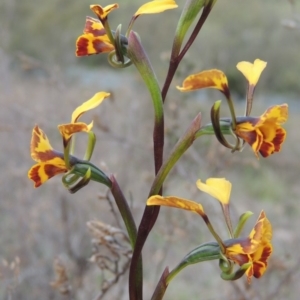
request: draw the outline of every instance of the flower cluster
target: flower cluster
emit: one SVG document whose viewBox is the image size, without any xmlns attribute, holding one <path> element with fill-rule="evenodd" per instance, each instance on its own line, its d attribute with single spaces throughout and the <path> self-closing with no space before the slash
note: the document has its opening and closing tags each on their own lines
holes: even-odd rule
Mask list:
<svg viewBox="0 0 300 300">
<path fill-rule="evenodd" d="M 127 57 L 128 36 L 135 21 L 141 14 L 151 14 L 163 12 L 163 11 L 176 8 L 177 6 L 174 0 L 154 0 L 141 6 L 132 17 L 125 36 L 120 33 L 121 26 L 118 27 L 116 31 L 111 31 L 107 16 L 115 9 L 119 8 L 119 4 L 113 4 L 103 7 L 99 5 L 90 5 L 91 10 L 95 13 L 98 19 L 87 16 L 83 35 L 79 36 L 76 42 L 76 56 L 82 56 L 105 53 L 111 53 L 109 57 L 109 61 L 114 67 L 119 63 L 125 64 L 124 57 Z M 116 56 L 116 61 L 113 61 L 114 55 Z M 130 64 L 130 59 L 125 65 Z"/>
<path fill-rule="evenodd" d="M 228 230 L 231 238 L 223 241 L 215 231 L 201 204 L 190 200 L 173 196 L 167 196 L 165 197 L 157 195 L 152 196 L 147 200 L 147 205 L 156 205 L 179 208 L 197 213 L 201 216 L 218 243 L 218 247 L 213 243 L 206 243 L 191 251 L 178 266 L 169 275 L 171 280 L 183 267 L 189 266 L 189 264 L 211 259 L 220 259 L 226 266 L 222 274 L 222 278 L 233 280 L 238 278 L 245 273 L 250 284 L 252 277 L 260 278 L 266 270 L 267 266 L 267 261 L 272 252 L 272 247 L 271 243 L 272 235 L 272 227 L 264 211 L 261 212 L 255 225 L 250 233 L 247 237 L 238 237 L 246 221 L 251 214 L 247 213 L 241 216 L 239 223 L 233 231 L 229 210 L 229 205 L 231 189 L 231 183 L 223 178 L 210 178 L 204 183 L 200 180 L 197 181 L 197 187 L 202 191 L 207 193 L 217 199 L 221 205 Z M 240 267 L 239 271 L 233 272 L 231 262 L 238 264 Z"/>
<path fill-rule="evenodd" d="M 59 125 L 58 128 L 63 140 L 63 144 L 64 152 L 58 151 L 52 148 L 48 138 L 44 132 L 37 125 L 33 128 L 30 149 L 32 159 L 38 163 L 32 166 L 28 172 L 28 177 L 34 181 L 34 186 L 38 187 L 55 175 L 74 171 L 80 175 L 85 171 L 87 171 L 89 167 L 92 167 L 95 175 L 95 170 L 94 166 L 90 166 L 86 163 L 91 158 L 93 147 L 88 147 L 88 150 L 83 161 L 71 155 L 70 143 L 73 135 L 82 132 L 90 133 L 90 142 L 93 143 L 93 134 L 91 130 L 93 126 L 93 121 L 89 124 L 77 121 L 87 111 L 99 106 L 105 98 L 107 98 L 111 94 L 104 92 L 97 93 L 90 99 L 75 109 L 72 115 L 70 123 Z M 104 181 L 108 181 L 108 178 L 104 178 Z M 77 180 L 78 176 L 72 178 Z M 81 170 L 77 168 L 81 165 Z M 87 169 L 83 167 L 87 165 Z"/>
<path fill-rule="evenodd" d="M 225 95 L 232 115 L 232 119 L 219 119 L 219 101 L 212 111 L 212 120 L 217 138 L 223 145 L 234 150 L 240 150 L 243 148 L 230 145 L 223 136 L 223 134 L 228 134 L 228 128 L 220 129 L 219 123 L 230 123 L 230 133 L 248 143 L 252 148 L 257 158 L 259 152 L 264 158 L 281 150 L 281 146 L 286 137 L 286 131 L 281 125 L 288 119 L 288 105 L 286 104 L 271 106 L 259 117 L 250 117 L 252 106 L 254 91 L 262 72 L 266 66 L 266 62 L 256 59 L 253 64 L 249 62 L 244 61 L 237 64 L 237 68 L 246 77 L 248 84 L 246 107 L 245 116 L 241 117 L 236 117 L 230 93 L 227 77 L 222 71 L 216 69 L 204 71 L 188 76 L 183 82 L 182 87 L 176 87 L 183 92 L 206 88 L 212 88 L 217 89 Z"/>
<path fill-rule="evenodd" d="M 231 190 L 231 183 L 223 178 L 209 178 L 205 183 L 198 179 L 196 184 L 198 189 L 210 195 L 219 201 L 230 237 L 225 239 L 216 232 L 202 205 L 194 201 L 174 196 L 162 196 L 163 184 L 173 167 L 195 140 L 203 135 L 215 135 L 220 143 L 234 152 L 242 150 L 245 143 L 249 144 L 256 156 L 267 157 L 281 149 L 286 137 L 286 130 L 281 126 L 288 119 L 288 104 L 270 106 L 260 117 L 250 116 L 252 108 L 254 92 L 259 79 L 267 63 L 257 58 L 253 63 L 243 61 L 237 64 L 237 69 L 244 75 L 248 84 L 246 93 L 245 112 L 243 116 L 236 116 L 235 109 L 226 75 L 218 69 L 207 70 L 188 76 L 178 88 L 182 93 L 205 88 L 218 89 L 225 97 L 231 114 L 230 118 L 220 117 L 221 100 L 215 102 L 211 109 L 211 123 L 202 125 L 200 112 L 194 119 L 168 155 L 164 155 L 164 103 L 169 88 L 178 66 L 199 32 L 217 0 L 200 1 L 196 0 L 186 1 L 176 29 L 170 59 L 168 72 L 163 87 L 159 83 L 140 38 L 132 29 L 136 20 L 140 15 L 158 13 L 178 7 L 174 0 L 153 0 L 143 5 L 133 14 L 126 32 L 122 34 L 120 24 L 115 31 L 111 29 L 108 19 L 110 13 L 120 7 L 115 3 L 103 7 L 96 4 L 89 6 L 98 18 L 87 17 L 83 33 L 76 39 L 76 56 L 85 56 L 95 54 L 108 53 L 108 61 L 114 68 L 124 68 L 130 65 L 135 66 L 146 86 L 152 99 L 154 115 L 153 140 L 153 147 L 155 171 L 155 178 L 151 186 L 141 223 L 137 226 L 128 203 L 114 176 L 109 176 L 90 162 L 96 141 L 92 122 L 88 124 L 78 120 L 84 113 L 99 106 L 111 94 L 104 92 L 99 92 L 74 110 L 70 122 L 58 126 L 63 148 L 61 152 L 53 149 L 47 136 L 37 125 L 33 128 L 30 149 L 31 157 L 37 163 L 28 171 L 28 177 L 34 182 L 34 186 L 38 187 L 57 174 L 63 174 L 62 181 L 69 192 L 74 193 L 88 184 L 90 180 L 106 185 L 109 189 L 124 222 L 132 249 L 129 278 L 129 299 L 142 299 L 143 267 L 141 253 L 147 238 L 155 223 L 159 213 L 159 206 L 173 207 L 191 211 L 201 216 L 215 240 L 198 246 L 187 254 L 171 272 L 166 268 L 151 299 L 162 299 L 169 282 L 186 266 L 204 261 L 218 259 L 221 272 L 221 277 L 225 280 L 235 280 L 245 275 L 250 284 L 252 277 L 259 278 L 265 273 L 272 250 L 272 226 L 264 211 L 261 212 L 251 232 L 246 236 L 240 236 L 245 224 L 252 213 L 246 212 L 240 216 L 236 226 L 232 224 L 229 207 Z M 84 133 L 89 136 L 84 157 L 80 159 L 74 156 L 75 134 Z M 234 137 L 235 144 L 231 144 L 226 138 L 226 134 Z M 192 24 L 196 24 L 193 30 L 189 30 Z M 185 36 L 191 31 L 190 37 Z"/>
</svg>

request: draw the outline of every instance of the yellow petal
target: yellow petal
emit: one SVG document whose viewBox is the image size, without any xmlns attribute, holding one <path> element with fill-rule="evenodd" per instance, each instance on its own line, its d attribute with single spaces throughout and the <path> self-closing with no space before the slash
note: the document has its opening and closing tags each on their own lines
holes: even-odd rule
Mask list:
<svg viewBox="0 0 300 300">
<path fill-rule="evenodd" d="M 254 227 L 249 235 L 249 239 L 255 239 L 258 244 L 262 242 L 270 242 L 272 238 L 272 227 L 270 221 L 268 220 L 264 211 L 261 211 L 261 212 L 256 223 Z"/>
<path fill-rule="evenodd" d="M 84 28 L 83 33 L 88 33 L 92 34 L 96 37 L 101 36 L 106 36 L 107 41 L 109 41 L 109 39 L 107 35 L 106 34 L 105 27 L 104 29 L 103 25 L 100 20 L 94 18 L 89 16 L 87 16 L 86 19 L 85 27 Z"/>
<path fill-rule="evenodd" d="M 176 197 L 175 196 L 163 197 L 159 195 L 154 195 L 147 200 L 147 204 L 148 206 L 155 205 L 165 206 L 183 209 L 198 213 L 198 214 L 203 215 L 204 211 L 202 205 L 196 202 L 182 198 Z"/>
<path fill-rule="evenodd" d="M 259 119 L 259 121 L 257 122 L 255 127 L 258 127 L 265 122 L 271 123 L 279 125 L 285 123 L 288 117 L 288 104 L 283 104 L 279 105 L 275 105 L 268 108 Z"/>
<path fill-rule="evenodd" d="M 229 202 L 231 190 L 231 183 L 224 178 L 211 178 L 207 179 L 206 184 L 200 181 L 199 179 L 196 183 L 197 187 L 202 191 L 207 193 L 218 200 L 219 201 L 223 204 L 228 204 Z"/>
<path fill-rule="evenodd" d="M 67 172 L 67 169 L 65 163 L 63 159 L 59 157 L 58 157 L 46 162 L 41 162 L 33 166 L 28 172 L 28 177 L 35 182 L 34 187 L 38 187 L 46 181 L 54 176 L 58 174 Z"/>
<path fill-rule="evenodd" d="M 214 88 L 219 90 L 227 94 L 229 91 L 227 78 L 225 74 L 221 71 L 216 69 L 211 69 L 213 70 L 209 70 L 203 71 L 199 73 L 188 76 L 183 82 L 182 87 L 177 86 L 177 88 L 181 91 L 190 91 L 205 88 Z"/>
<path fill-rule="evenodd" d="M 32 159 L 38 162 L 47 161 L 51 159 L 56 156 L 55 152 L 52 147 L 49 140 L 44 132 L 43 132 L 37 125 L 33 128 L 32 135 L 30 146 L 30 150 Z"/>
<path fill-rule="evenodd" d="M 151 14 L 158 13 L 162 12 L 166 10 L 177 8 L 178 6 L 174 0 L 156 0 L 149 2 L 141 6 L 134 15 L 134 17 L 137 17 L 142 14 Z"/>
<path fill-rule="evenodd" d="M 116 3 L 114 4 L 108 5 L 104 7 L 103 7 L 99 5 L 90 5 L 90 9 L 97 15 L 100 20 L 102 20 L 106 19 L 108 14 L 113 10 L 119 7 L 120 6 Z"/>
<path fill-rule="evenodd" d="M 243 61 L 238 63 L 237 66 L 236 66 L 239 71 L 245 76 L 249 83 L 249 85 L 256 85 L 259 79 L 262 72 L 265 68 L 267 64 L 267 62 L 265 62 L 259 59 L 256 59 L 253 64 L 249 62 Z"/>
<path fill-rule="evenodd" d="M 100 93 L 96 93 L 92 98 L 85 102 L 80 106 L 75 109 L 72 115 L 71 123 L 75 123 L 83 113 L 96 107 L 101 104 L 104 99 L 110 96 L 110 93 L 102 92 L 98 92 Z"/>
<path fill-rule="evenodd" d="M 76 41 L 76 53 L 75 51 L 76 56 L 80 57 L 81 56 L 86 56 L 95 54 L 108 53 L 115 49 L 113 45 L 109 42 L 106 41 L 107 37 L 101 38 L 103 37 L 95 37 L 94 35 L 90 34 L 84 34 L 80 36 L 79 36 L 77 40 Z"/>
</svg>

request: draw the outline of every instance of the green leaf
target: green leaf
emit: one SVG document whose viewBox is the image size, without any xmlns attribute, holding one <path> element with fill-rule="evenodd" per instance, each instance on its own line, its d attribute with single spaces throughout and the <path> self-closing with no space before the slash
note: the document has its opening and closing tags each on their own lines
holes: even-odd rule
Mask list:
<svg viewBox="0 0 300 300">
<path fill-rule="evenodd" d="M 181 270 L 190 265 L 202 262 L 211 260 L 220 259 L 221 257 L 219 244 L 216 242 L 210 242 L 200 245 L 187 254 L 184 258 L 170 273 L 167 278 L 167 283 L 169 283 Z"/>
</svg>

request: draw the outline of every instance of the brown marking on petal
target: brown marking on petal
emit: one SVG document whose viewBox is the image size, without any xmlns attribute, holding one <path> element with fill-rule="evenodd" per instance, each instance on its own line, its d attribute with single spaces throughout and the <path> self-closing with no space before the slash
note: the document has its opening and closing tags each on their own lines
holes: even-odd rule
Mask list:
<svg viewBox="0 0 300 300">
<path fill-rule="evenodd" d="M 92 55 L 88 53 L 88 48 L 89 40 L 86 38 L 82 36 L 78 38 L 76 42 L 76 56 L 81 56 Z"/>
<path fill-rule="evenodd" d="M 95 19 L 91 17 L 87 17 L 84 30 L 84 34 L 79 37 L 76 42 L 76 56 L 85 56 L 99 53 L 108 52 L 112 51 L 114 48 L 109 39 L 103 26 L 100 21 Z"/>
<path fill-rule="evenodd" d="M 119 7 L 120 6 L 116 3 L 114 4 L 108 5 L 104 7 L 103 7 L 99 5 L 91 5 L 90 7 L 93 11 L 104 24 L 107 19 L 108 14 L 113 10 Z"/>
<path fill-rule="evenodd" d="M 231 253 L 225 256 L 229 257 L 228 258 L 236 263 L 240 266 L 251 261 L 251 259 L 248 254 L 236 253 Z"/>
<path fill-rule="evenodd" d="M 30 146 L 31 152 L 36 152 L 36 150 L 41 142 L 41 136 L 45 141 L 47 138 L 47 137 L 43 131 L 36 125 L 35 125 L 34 129 L 33 129 L 31 142 Z"/>
<path fill-rule="evenodd" d="M 50 160 L 56 157 L 57 157 L 56 152 L 52 150 L 50 150 L 43 152 L 39 152 L 38 157 L 39 155 L 40 160 L 45 162 L 46 161 Z"/>
<path fill-rule="evenodd" d="M 276 135 L 272 142 L 273 142 L 275 150 L 273 151 L 278 152 L 279 152 L 281 148 L 281 145 L 284 141 L 286 137 L 286 131 L 282 128 L 278 128 L 276 131 Z"/>
<path fill-rule="evenodd" d="M 84 33 L 90 33 L 94 35 L 94 37 L 106 36 L 106 32 L 103 26 L 100 21 L 95 19 L 91 17 L 86 17 L 86 22 L 85 24 Z"/>
<path fill-rule="evenodd" d="M 276 134 L 272 141 L 270 142 L 264 141 L 261 146 L 259 151 L 263 157 L 266 157 L 274 153 L 274 152 L 278 152 L 281 150 L 281 146 L 285 139 L 286 135 L 286 131 L 282 128 L 281 127 L 276 129 Z"/>
<path fill-rule="evenodd" d="M 93 42 L 93 46 L 97 54 L 98 53 L 103 53 L 112 51 L 114 49 L 112 45 L 111 44 L 107 44 L 103 42 L 103 41 L 99 39 L 95 39 Z"/>
<path fill-rule="evenodd" d="M 263 275 L 265 271 L 267 266 L 264 264 L 260 262 L 255 262 L 252 267 L 253 271 L 251 272 L 253 272 L 252 276 L 256 277 L 254 278 L 259 278 Z"/>
<path fill-rule="evenodd" d="M 54 165 L 50 164 L 46 164 L 44 168 L 45 173 L 49 178 L 49 179 L 54 176 L 58 174 L 67 172 L 67 169 L 63 169 Z"/>
<path fill-rule="evenodd" d="M 107 12 L 103 10 L 103 8 L 99 5 L 95 5 L 91 7 L 91 8 L 96 15 L 97 15 L 99 19 L 103 21 L 107 20 Z"/>
<path fill-rule="evenodd" d="M 252 237 L 253 240 L 260 242 L 262 236 L 263 224 L 264 226 L 263 221 L 265 217 L 266 216 L 262 214 L 264 213 L 262 213 L 259 220 L 258 220 L 253 229 L 253 233 L 254 233 Z"/>
<path fill-rule="evenodd" d="M 40 137 L 44 138 L 42 139 L 47 139 L 47 137 L 43 131 L 41 130 L 40 129 L 36 124 L 33 130 L 33 134 L 31 144 L 31 148 L 37 148 L 39 143 L 41 142 L 41 138 Z"/>
<path fill-rule="evenodd" d="M 41 179 L 39 175 L 39 170 L 41 166 L 39 165 L 37 165 L 33 167 L 30 171 L 28 175 L 29 178 L 33 180 L 35 184 L 34 185 L 35 188 L 39 187 L 42 183 Z"/>
<path fill-rule="evenodd" d="M 257 132 L 255 130 L 251 131 L 245 131 L 241 130 L 239 131 L 237 126 L 236 134 L 241 138 L 246 141 L 249 145 L 251 145 L 255 143 L 257 139 Z"/>
<path fill-rule="evenodd" d="M 239 243 L 242 248 L 245 254 L 246 253 L 251 253 L 252 247 L 252 242 L 250 238 L 241 238 L 240 243 Z"/>
<path fill-rule="evenodd" d="M 53 159 L 56 155 L 55 152 L 51 146 L 49 141 L 45 133 L 36 125 L 34 128 L 32 133 L 32 137 L 30 145 L 30 150 L 32 158 L 36 161 L 45 161 Z"/>
<path fill-rule="evenodd" d="M 260 153 L 264 158 L 269 156 L 274 153 L 275 149 L 274 150 L 274 145 L 272 143 L 268 142 L 266 142 L 264 141 L 261 146 L 259 150 Z"/>
<path fill-rule="evenodd" d="M 43 164 L 38 164 L 32 167 L 28 173 L 28 177 L 35 182 L 35 188 L 39 187 L 42 183 L 48 180 L 54 176 L 58 174 L 67 172 L 67 171 L 66 167 L 62 166 L 57 166 L 53 164 L 45 164 L 41 163 Z"/>
<path fill-rule="evenodd" d="M 272 247 L 270 246 L 266 246 L 263 250 L 260 260 L 254 262 L 253 266 L 254 272 L 253 276 L 257 278 L 259 278 L 263 275 L 266 270 L 268 264 L 267 261 L 270 256 L 272 252 Z"/>
<path fill-rule="evenodd" d="M 108 52 L 114 50 L 114 47 L 110 42 L 107 36 L 98 37 L 94 37 L 90 32 L 79 37 L 76 42 L 76 56 L 85 56 L 94 54 L 98 54 Z"/>
</svg>

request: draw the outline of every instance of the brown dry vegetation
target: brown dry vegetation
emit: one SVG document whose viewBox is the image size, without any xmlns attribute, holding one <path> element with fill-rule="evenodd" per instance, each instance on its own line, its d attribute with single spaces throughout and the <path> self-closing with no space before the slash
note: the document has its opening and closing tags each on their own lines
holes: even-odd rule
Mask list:
<svg viewBox="0 0 300 300">
<path fill-rule="evenodd" d="M 56 125 L 68 121 L 74 108 L 100 90 L 112 92 L 112 97 L 85 117 L 94 119 L 97 142 L 92 161 L 108 172 L 115 174 L 131 204 L 135 219 L 139 222 L 153 177 L 152 144 L 153 114 L 149 95 L 133 67 L 128 70 L 111 70 L 104 59 L 94 58 L 74 59 L 74 39 L 81 32 L 90 2 L 86 0 L 79 3 L 54 1 L 34 8 L 30 2 L 4 1 L 1 5 L 1 21 L 5 30 L 1 32 L 0 65 L 0 161 L 1 165 L 0 184 L 0 299 L 97 299 L 105 276 L 113 278 L 112 274 L 100 270 L 95 254 L 108 249 L 97 244 L 100 237 L 85 224 L 95 219 L 119 228 L 124 225 L 119 217 L 114 216 L 115 209 L 105 188 L 93 183 L 73 195 L 68 194 L 58 178 L 54 178 L 38 189 L 34 189 L 27 177 L 27 171 L 33 163 L 30 157 L 29 146 L 32 127 L 37 124 L 46 132 L 54 147 L 60 150 L 62 146 Z M 250 229 L 261 209 L 265 210 L 274 227 L 274 252 L 266 275 L 249 286 L 242 280 L 233 283 L 220 280 L 217 262 L 208 262 L 187 268 L 171 284 L 166 293 L 166 299 L 298 299 L 299 291 L 300 238 L 298 231 L 299 222 L 300 169 L 299 116 L 300 30 L 288 30 L 281 25 L 282 19 L 292 17 L 289 4 L 282 1 L 275 8 L 274 1 L 225 1 L 218 3 L 197 41 L 181 67 L 166 103 L 166 155 L 197 113 L 202 112 L 204 122 L 208 120 L 210 105 L 221 96 L 215 92 L 180 94 L 174 87 L 189 73 L 206 68 L 219 68 L 224 70 L 238 95 L 244 92 L 245 83 L 235 67 L 239 60 L 253 60 L 256 56 L 269 62 L 257 90 L 253 114 L 261 114 L 270 104 L 288 102 L 290 107 L 290 118 L 286 125 L 288 136 L 282 152 L 258 161 L 247 146 L 243 152 L 232 154 L 218 144 L 213 136 L 199 139 L 179 162 L 165 184 L 165 193 L 197 200 L 203 204 L 213 223 L 225 239 L 226 235 L 219 205 L 197 190 L 194 182 L 199 178 L 224 176 L 233 182 L 232 201 L 232 217 L 236 222 L 243 211 L 250 210 L 255 214 L 248 227 Z M 165 266 L 173 267 L 185 254 L 199 244 L 211 239 L 201 219 L 188 212 L 163 208 L 144 250 L 145 270 L 145 294 L 149 296 Z M 174 13 L 162 31 L 159 25 L 166 16 L 149 16 L 139 19 L 137 28 L 158 72 L 158 77 L 163 78 L 167 64 L 164 58 L 170 46 L 178 11 Z M 127 272 L 107 294 L 104 299 L 127 299 Z M 138 5 L 126 1 L 112 19 L 115 25 L 119 23 L 118 15 L 126 28 L 129 17 Z M 79 156 L 84 153 L 84 138 L 77 143 Z M 120 269 L 126 264 L 126 250 L 120 256 Z M 243 113 L 243 103 L 237 101 L 237 111 Z M 89 68 L 83 64 L 91 65 L 92 60 L 94 68 Z M 127 242 L 121 238 L 125 250 Z M 167 12 L 167 20 L 173 12 Z"/>
</svg>

